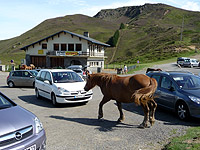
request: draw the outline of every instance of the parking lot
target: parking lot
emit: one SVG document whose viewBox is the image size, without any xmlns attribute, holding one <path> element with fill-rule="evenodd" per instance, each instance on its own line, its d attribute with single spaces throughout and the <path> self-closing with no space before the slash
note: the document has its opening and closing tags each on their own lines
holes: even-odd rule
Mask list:
<svg viewBox="0 0 200 150">
<path fill-rule="evenodd" d="M 94 95 L 92 100 L 86 104 L 68 105 L 63 105 L 55 108 L 50 101 L 42 98 L 41 100 L 36 99 L 34 88 L 17 87 L 19 88 L 8 88 L 6 81 L 8 73 L 6 72 L 0 72 L 0 91 L 6 95 L 18 104 L 32 112 L 38 116 L 43 124 L 47 138 L 47 150 L 109 150 L 113 149 L 118 150 L 135 150 L 140 149 L 144 150 L 155 149 L 161 149 L 169 141 L 170 137 L 177 136 L 183 134 L 187 128 L 200 125 L 200 121 L 197 119 L 193 119 L 188 122 L 181 121 L 172 113 L 158 108 L 156 111 L 156 122 L 153 127 L 145 129 L 140 129 L 136 127 L 143 121 L 143 112 L 141 108 L 136 106 L 133 104 L 123 104 L 123 109 L 125 116 L 125 121 L 119 124 L 115 121 L 119 118 L 119 113 L 114 101 L 112 101 L 104 105 L 104 120 L 98 120 L 97 117 L 98 105 L 102 98 L 102 95 L 99 88 L 95 87 L 93 90 Z M 160 65 L 154 66 L 166 70 L 181 70 L 190 71 L 197 75 L 200 71 L 200 68 L 179 68 L 173 63 L 165 65 Z M 136 72 L 139 73 L 145 73 L 145 70 Z"/>
</svg>

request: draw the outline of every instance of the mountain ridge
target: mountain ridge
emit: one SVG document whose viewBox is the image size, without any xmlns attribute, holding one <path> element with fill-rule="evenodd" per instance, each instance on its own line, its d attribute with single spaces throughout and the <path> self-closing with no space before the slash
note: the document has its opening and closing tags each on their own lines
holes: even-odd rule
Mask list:
<svg viewBox="0 0 200 150">
<path fill-rule="evenodd" d="M 105 50 L 107 56 L 106 63 L 118 63 L 122 62 L 129 63 L 135 63 L 137 59 L 139 59 L 144 62 L 155 61 L 178 56 L 185 52 L 190 52 L 194 50 L 189 47 L 194 44 L 198 48 L 200 41 L 200 12 L 189 11 L 159 3 L 160 4 L 147 4 L 139 6 L 129 6 L 112 9 L 104 9 L 97 13 L 93 18 L 82 14 L 70 15 L 45 20 L 33 28 L 19 36 L 6 40 L 0 41 L 0 54 L 1 52 L 0 60 L 6 54 L 12 56 L 13 53 L 21 53 L 26 54 L 22 51 L 19 51 L 20 48 L 30 44 L 39 40 L 62 30 L 66 30 L 74 33 L 83 34 L 83 32 L 88 31 L 91 37 L 105 43 L 113 36 L 116 30 L 119 30 L 119 39 L 116 47 L 112 47 Z M 125 24 L 125 29 L 119 29 L 121 23 Z M 180 39 L 181 33 L 183 37 L 181 42 Z M 184 20 L 184 27 L 182 30 L 182 24 Z"/>
</svg>

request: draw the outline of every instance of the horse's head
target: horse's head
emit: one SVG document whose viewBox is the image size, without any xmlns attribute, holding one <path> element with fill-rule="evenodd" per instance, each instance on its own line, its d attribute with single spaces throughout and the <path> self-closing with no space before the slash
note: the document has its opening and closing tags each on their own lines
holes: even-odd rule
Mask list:
<svg viewBox="0 0 200 150">
<path fill-rule="evenodd" d="M 93 76 L 93 74 L 89 74 L 89 72 L 87 76 L 87 81 L 85 86 L 84 89 L 86 91 L 88 91 L 93 88 L 96 84 L 94 81 Z"/>
</svg>

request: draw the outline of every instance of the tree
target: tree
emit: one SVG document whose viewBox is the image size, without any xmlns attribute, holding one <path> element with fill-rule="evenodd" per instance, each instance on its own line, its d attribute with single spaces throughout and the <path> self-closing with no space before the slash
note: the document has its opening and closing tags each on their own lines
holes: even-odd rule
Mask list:
<svg viewBox="0 0 200 150">
<path fill-rule="evenodd" d="M 121 22 L 119 30 L 120 29 L 125 29 L 125 25 L 122 23 Z"/>
<path fill-rule="evenodd" d="M 112 37 L 111 37 L 107 43 L 113 47 L 116 47 L 119 37 L 119 30 L 116 30 L 116 31 Z"/>
</svg>

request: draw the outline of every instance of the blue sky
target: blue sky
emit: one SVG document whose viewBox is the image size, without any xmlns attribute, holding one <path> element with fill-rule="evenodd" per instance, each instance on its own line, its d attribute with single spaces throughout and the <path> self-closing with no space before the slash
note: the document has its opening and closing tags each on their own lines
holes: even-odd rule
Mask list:
<svg viewBox="0 0 200 150">
<path fill-rule="evenodd" d="M 200 11 L 200 0 L 0 0 L 0 40 L 12 38 L 20 35 L 31 29 L 43 21 L 47 19 L 52 18 L 68 15 L 79 14 L 83 14 L 92 17 L 102 9 L 108 9 L 121 7 L 126 6 L 135 6 L 142 5 L 146 3 L 162 3 L 170 5 L 176 7 L 194 11 Z"/>
</svg>

